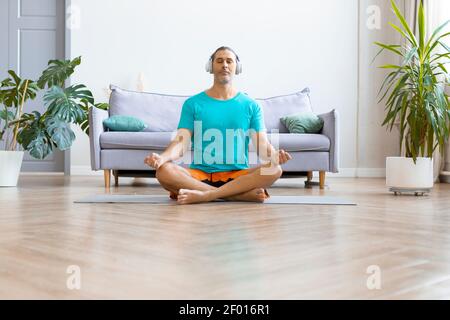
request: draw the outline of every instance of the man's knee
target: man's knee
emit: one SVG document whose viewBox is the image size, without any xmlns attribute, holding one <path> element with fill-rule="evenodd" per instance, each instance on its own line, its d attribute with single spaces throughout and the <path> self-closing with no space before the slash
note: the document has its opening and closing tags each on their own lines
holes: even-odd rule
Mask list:
<svg viewBox="0 0 450 320">
<path fill-rule="evenodd" d="M 270 166 L 261 168 L 260 173 L 262 176 L 266 176 L 269 179 L 274 181 L 278 179 L 282 176 L 283 171 L 280 165 L 272 165 Z"/>
<path fill-rule="evenodd" d="M 169 162 L 166 162 L 156 170 L 156 174 L 155 175 L 157 179 L 161 182 L 162 179 L 164 181 L 170 179 L 174 172 L 175 171 L 174 164 Z"/>
<path fill-rule="evenodd" d="M 281 165 L 276 165 L 276 168 L 275 168 L 273 176 L 275 180 L 279 179 L 282 175 L 283 171 Z"/>
</svg>

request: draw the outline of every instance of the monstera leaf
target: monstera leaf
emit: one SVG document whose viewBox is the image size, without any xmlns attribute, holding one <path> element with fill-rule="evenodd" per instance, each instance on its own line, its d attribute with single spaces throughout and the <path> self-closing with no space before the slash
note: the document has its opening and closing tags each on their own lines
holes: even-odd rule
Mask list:
<svg viewBox="0 0 450 320">
<path fill-rule="evenodd" d="M 94 101 L 92 94 L 84 85 L 75 85 L 64 89 L 54 85 L 44 96 L 44 102 L 48 107 L 48 111 L 51 116 L 59 118 L 67 122 L 78 122 L 84 120 L 83 101 L 86 101 L 92 104 Z"/>
<path fill-rule="evenodd" d="M 89 108 L 89 104 L 85 103 L 83 106 L 84 117 L 82 121 L 77 122 L 78 125 L 80 125 L 80 127 L 84 133 L 85 132 L 89 137 L 89 122 L 88 118 Z M 108 110 L 109 108 L 109 104 L 107 103 L 97 103 L 92 107 L 98 108 L 104 110 Z"/>
<path fill-rule="evenodd" d="M 8 110 L 4 109 L 2 110 L 0 110 L 0 119 L 5 121 L 5 125 L 4 128 L 0 128 L 0 141 L 3 140 L 3 136 L 6 131 L 7 127 L 7 125 L 6 125 L 14 119 L 14 113 Z"/>
<path fill-rule="evenodd" d="M 64 82 L 73 74 L 75 67 L 81 63 L 81 57 L 77 57 L 71 61 L 69 60 L 50 60 L 48 63 L 48 67 L 43 73 L 37 82 L 38 86 L 43 89 L 46 85 L 50 88 L 53 86 L 57 86 L 64 87 Z"/>
<path fill-rule="evenodd" d="M 13 70 L 9 70 L 8 72 L 11 78 L 7 78 L 1 82 L 1 88 L 0 92 L 1 100 L 4 105 L 8 107 L 18 107 L 22 101 L 23 95 L 25 95 L 24 100 L 33 99 L 36 97 L 36 94 L 39 89 L 36 83 L 29 79 L 21 79 Z M 26 91 L 24 90 L 26 82 L 28 82 Z"/>
<path fill-rule="evenodd" d="M 0 119 L 7 121 L 12 121 L 14 118 L 14 113 L 8 110 L 4 109 L 2 110 L 0 110 Z"/>
<path fill-rule="evenodd" d="M 52 117 L 47 113 L 41 114 L 34 110 L 33 113 L 29 113 L 23 114 L 19 122 L 20 130 L 18 134 L 18 142 L 22 145 L 25 150 L 29 151 L 31 156 L 37 159 L 43 159 L 52 152 L 54 148 L 57 148 L 63 150 L 70 148 L 75 138 L 75 134 L 71 129 L 69 123 L 57 117 Z"/>
<path fill-rule="evenodd" d="M 45 122 L 47 132 L 50 136 L 52 140 L 55 144 L 60 150 L 65 150 L 71 147 L 72 143 L 75 139 L 75 135 L 73 131 L 72 131 L 70 127 L 70 123 L 68 123 L 58 118 L 48 118 Z"/>
<path fill-rule="evenodd" d="M 52 146 L 50 140 L 49 140 L 47 135 L 43 131 L 39 131 L 34 133 L 36 133 L 36 134 L 34 138 L 27 147 L 29 154 L 33 157 L 37 159 L 43 159 L 52 152 Z"/>
<path fill-rule="evenodd" d="M 40 113 L 35 110 L 32 114 L 23 114 L 20 124 L 21 128 L 18 135 L 18 141 L 22 146 L 25 150 L 29 151 L 31 156 L 37 159 L 43 159 L 52 152 L 53 148 L 53 144 L 50 136 L 46 131 L 45 125 L 42 119 L 43 119 Z"/>
<path fill-rule="evenodd" d="M 8 88 L 14 86 L 14 82 L 9 78 L 7 78 L 0 82 L 0 104 L 3 104 L 3 102 L 8 93 Z"/>
</svg>

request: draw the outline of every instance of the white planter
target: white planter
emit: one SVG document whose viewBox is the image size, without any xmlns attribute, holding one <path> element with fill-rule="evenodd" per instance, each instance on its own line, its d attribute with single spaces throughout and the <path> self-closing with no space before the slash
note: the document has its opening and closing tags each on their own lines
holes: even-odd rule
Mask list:
<svg viewBox="0 0 450 320">
<path fill-rule="evenodd" d="M 386 157 L 386 185 L 389 187 L 399 189 L 428 189 L 432 188 L 434 183 L 433 178 L 433 158 L 417 158 L 415 165 L 412 158 L 400 157 Z"/>
<path fill-rule="evenodd" d="M 17 185 L 19 175 L 22 163 L 24 152 L 22 151 L 4 151 L 0 150 L 0 187 L 9 187 Z"/>
</svg>

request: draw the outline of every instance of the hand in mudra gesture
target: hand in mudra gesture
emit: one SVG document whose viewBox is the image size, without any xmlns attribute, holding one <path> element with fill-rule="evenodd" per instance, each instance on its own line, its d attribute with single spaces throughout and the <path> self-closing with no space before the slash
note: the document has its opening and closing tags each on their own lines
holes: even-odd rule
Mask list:
<svg viewBox="0 0 450 320">
<path fill-rule="evenodd" d="M 144 163 L 152 167 L 156 170 L 165 163 L 165 161 L 163 157 L 157 153 L 152 153 L 152 154 L 147 156 L 144 160 Z"/>
<path fill-rule="evenodd" d="M 287 162 L 292 159 L 292 157 L 289 153 L 282 149 L 280 149 L 279 151 L 278 149 L 279 161 L 279 165 L 281 165 Z"/>
</svg>

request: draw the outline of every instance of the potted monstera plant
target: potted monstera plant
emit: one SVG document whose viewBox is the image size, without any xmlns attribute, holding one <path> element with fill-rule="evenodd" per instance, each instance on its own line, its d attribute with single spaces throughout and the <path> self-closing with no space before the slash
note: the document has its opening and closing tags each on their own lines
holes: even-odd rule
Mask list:
<svg viewBox="0 0 450 320">
<path fill-rule="evenodd" d="M 449 85 L 449 75 L 445 65 L 450 62 L 450 49 L 443 41 L 450 33 L 442 32 L 450 21 L 444 23 L 427 36 L 424 6 L 420 4 L 417 17 L 418 25 L 418 33 L 416 37 L 393 0 L 391 0 L 392 8 L 401 25 L 389 24 L 402 36 L 403 44 L 385 44 L 377 42 L 375 44 L 380 47 L 380 53 L 386 50 L 400 58 L 401 64 L 384 65 L 380 67 L 390 70 L 380 88 L 380 102 L 385 100 L 386 110 L 386 116 L 382 125 L 392 130 L 394 125 L 398 125 L 400 132 L 400 148 L 402 157 L 387 157 L 386 162 L 386 184 L 396 193 L 404 191 L 413 191 L 417 195 L 429 191 L 433 186 L 433 154 L 437 147 L 442 153 L 445 143 L 449 136 L 448 121 L 450 117 L 449 101 L 444 89 Z"/>
<path fill-rule="evenodd" d="M 22 79 L 12 70 L 8 71 L 9 77 L 1 82 L 0 93 L 0 104 L 3 108 L 0 112 L 0 138 L 3 142 L 4 150 L 0 151 L 0 186 L 16 186 L 21 166 L 24 151 L 28 151 L 31 156 L 37 159 L 43 159 L 53 152 L 55 148 L 62 150 L 70 148 L 75 138 L 75 134 L 71 128 L 71 124 L 78 124 L 88 133 L 87 119 L 89 106 L 95 106 L 106 108 L 105 104 L 95 105 L 91 91 L 82 84 L 75 84 L 68 87 L 64 86 L 65 82 L 73 73 L 75 69 L 81 62 L 81 56 L 71 60 L 50 60 L 47 67 L 37 81 Z M 34 99 L 39 90 L 45 90 L 43 97 L 45 112 L 41 113 L 37 111 L 25 112 L 25 105 L 27 100 Z"/>
<path fill-rule="evenodd" d="M 4 150 L 0 150 L 0 186 L 11 186 L 16 185 L 23 157 L 24 152 L 17 149 L 17 142 L 19 131 L 19 123 L 15 122 L 20 119 L 22 114 L 24 105 L 27 100 L 35 98 L 39 88 L 35 82 L 29 79 L 20 79 L 12 69 L 7 72 L 11 75 L 0 83 L 0 105 L 4 107 L 0 111 L 0 137 Z"/>
</svg>

